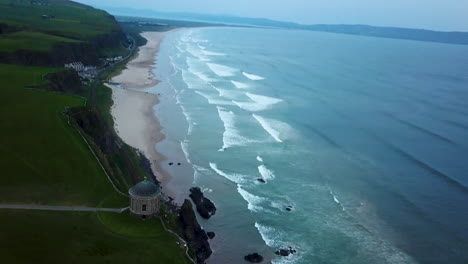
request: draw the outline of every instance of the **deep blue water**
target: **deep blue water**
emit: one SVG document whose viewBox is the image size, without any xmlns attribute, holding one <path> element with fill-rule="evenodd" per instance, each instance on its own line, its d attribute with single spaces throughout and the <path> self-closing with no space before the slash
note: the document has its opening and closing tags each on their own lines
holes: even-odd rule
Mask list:
<svg viewBox="0 0 468 264">
<path fill-rule="evenodd" d="M 189 185 L 201 186 L 218 208 L 216 215 L 207 221 L 200 219 L 204 228 L 217 234 L 212 243 L 215 252 L 209 263 L 242 263 L 244 254 L 259 252 L 274 263 L 468 263 L 468 46 L 463 46 L 302 31 L 232 28 L 183 29 L 168 36 L 163 43 L 159 54 L 157 75 L 162 81 L 154 91 L 160 93 L 161 103 L 156 110 L 168 139 L 156 146 L 170 158 L 183 149 L 191 165 L 179 170 L 165 166 L 174 176 L 174 181 L 167 187 L 187 193 Z M 288 246 L 296 248 L 297 253 L 285 258 L 274 255 L 275 250 Z"/>
</svg>

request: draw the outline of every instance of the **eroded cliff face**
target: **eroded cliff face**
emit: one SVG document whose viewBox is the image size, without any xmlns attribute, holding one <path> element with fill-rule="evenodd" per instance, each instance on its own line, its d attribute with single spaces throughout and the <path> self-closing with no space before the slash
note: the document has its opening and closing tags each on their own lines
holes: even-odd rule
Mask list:
<svg viewBox="0 0 468 264">
<path fill-rule="evenodd" d="M 202 229 L 197 220 L 191 203 L 187 198 L 183 204 L 180 210 L 179 214 L 179 218 L 180 222 L 183 232 L 183 236 L 188 242 L 191 249 L 195 251 L 197 263 L 205 263 L 205 261 L 213 253 L 208 242 L 208 237 L 205 231 Z"/>
</svg>

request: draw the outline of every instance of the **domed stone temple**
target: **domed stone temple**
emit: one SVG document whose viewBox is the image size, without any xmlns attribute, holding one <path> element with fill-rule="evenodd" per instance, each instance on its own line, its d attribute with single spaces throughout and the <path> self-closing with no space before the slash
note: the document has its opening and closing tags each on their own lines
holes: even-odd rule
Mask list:
<svg viewBox="0 0 468 264">
<path fill-rule="evenodd" d="M 159 212 L 160 206 L 160 197 L 161 191 L 159 186 L 154 183 L 147 180 L 144 180 L 129 189 L 130 201 L 130 211 L 131 213 L 144 219 L 149 218 L 156 216 Z"/>
</svg>

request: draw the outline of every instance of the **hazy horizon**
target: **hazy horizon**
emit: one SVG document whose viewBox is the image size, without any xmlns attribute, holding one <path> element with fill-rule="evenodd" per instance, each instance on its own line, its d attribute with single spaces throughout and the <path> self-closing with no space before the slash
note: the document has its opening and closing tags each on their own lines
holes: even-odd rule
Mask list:
<svg viewBox="0 0 468 264">
<path fill-rule="evenodd" d="M 162 12 L 180 12 L 237 16 L 255 18 L 262 18 L 306 24 L 364 24 L 368 25 L 426 29 L 448 31 L 468 31 L 468 24 L 465 19 L 468 15 L 468 1 L 449 0 L 443 1 L 432 1 L 416 0 L 409 2 L 402 0 L 397 0 L 390 2 L 382 0 L 357 0 L 342 2 L 320 0 L 312 2 L 305 0 L 292 0 L 287 4 L 279 0 L 258 0 L 253 4 L 247 0 L 227 1 L 204 0 L 198 1 L 184 0 L 162 1 L 135 0 L 130 3 L 124 0 L 76 0 L 79 2 L 102 8 L 127 8 L 151 10 Z"/>
</svg>

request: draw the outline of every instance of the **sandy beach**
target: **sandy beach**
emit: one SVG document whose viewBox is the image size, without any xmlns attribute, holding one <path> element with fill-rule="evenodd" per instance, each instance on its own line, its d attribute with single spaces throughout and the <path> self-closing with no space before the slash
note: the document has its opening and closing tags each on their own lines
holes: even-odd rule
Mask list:
<svg viewBox="0 0 468 264">
<path fill-rule="evenodd" d="M 147 88 L 155 85 L 159 82 L 155 77 L 152 72 L 155 62 L 155 57 L 159 49 L 160 43 L 166 34 L 172 31 L 166 32 L 145 32 L 141 34 L 147 41 L 145 45 L 139 48 L 137 56 L 130 61 L 125 69 L 117 76 L 113 77 L 112 82 L 119 83 L 121 88 L 134 89 L 138 89 Z"/>
<path fill-rule="evenodd" d="M 146 92 L 148 88 L 153 87 L 159 82 L 154 76 L 153 71 L 156 62 L 155 59 L 159 46 L 165 35 L 172 31 L 167 32 L 145 32 L 141 34 L 147 40 L 147 44 L 139 48 L 138 55 L 128 63 L 126 68 L 118 75 L 111 79 L 111 84 L 107 84 L 112 90 L 113 105 L 111 112 L 114 119 L 115 129 L 121 139 L 129 145 L 142 151 L 151 162 L 153 171 L 159 181 L 166 184 L 171 177 L 159 167 L 159 162 L 165 158 L 156 151 L 155 144 L 164 139 L 159 122 L 154 115 L 153 108 L 159 101 L 156 95 Z"/>
</svg>

